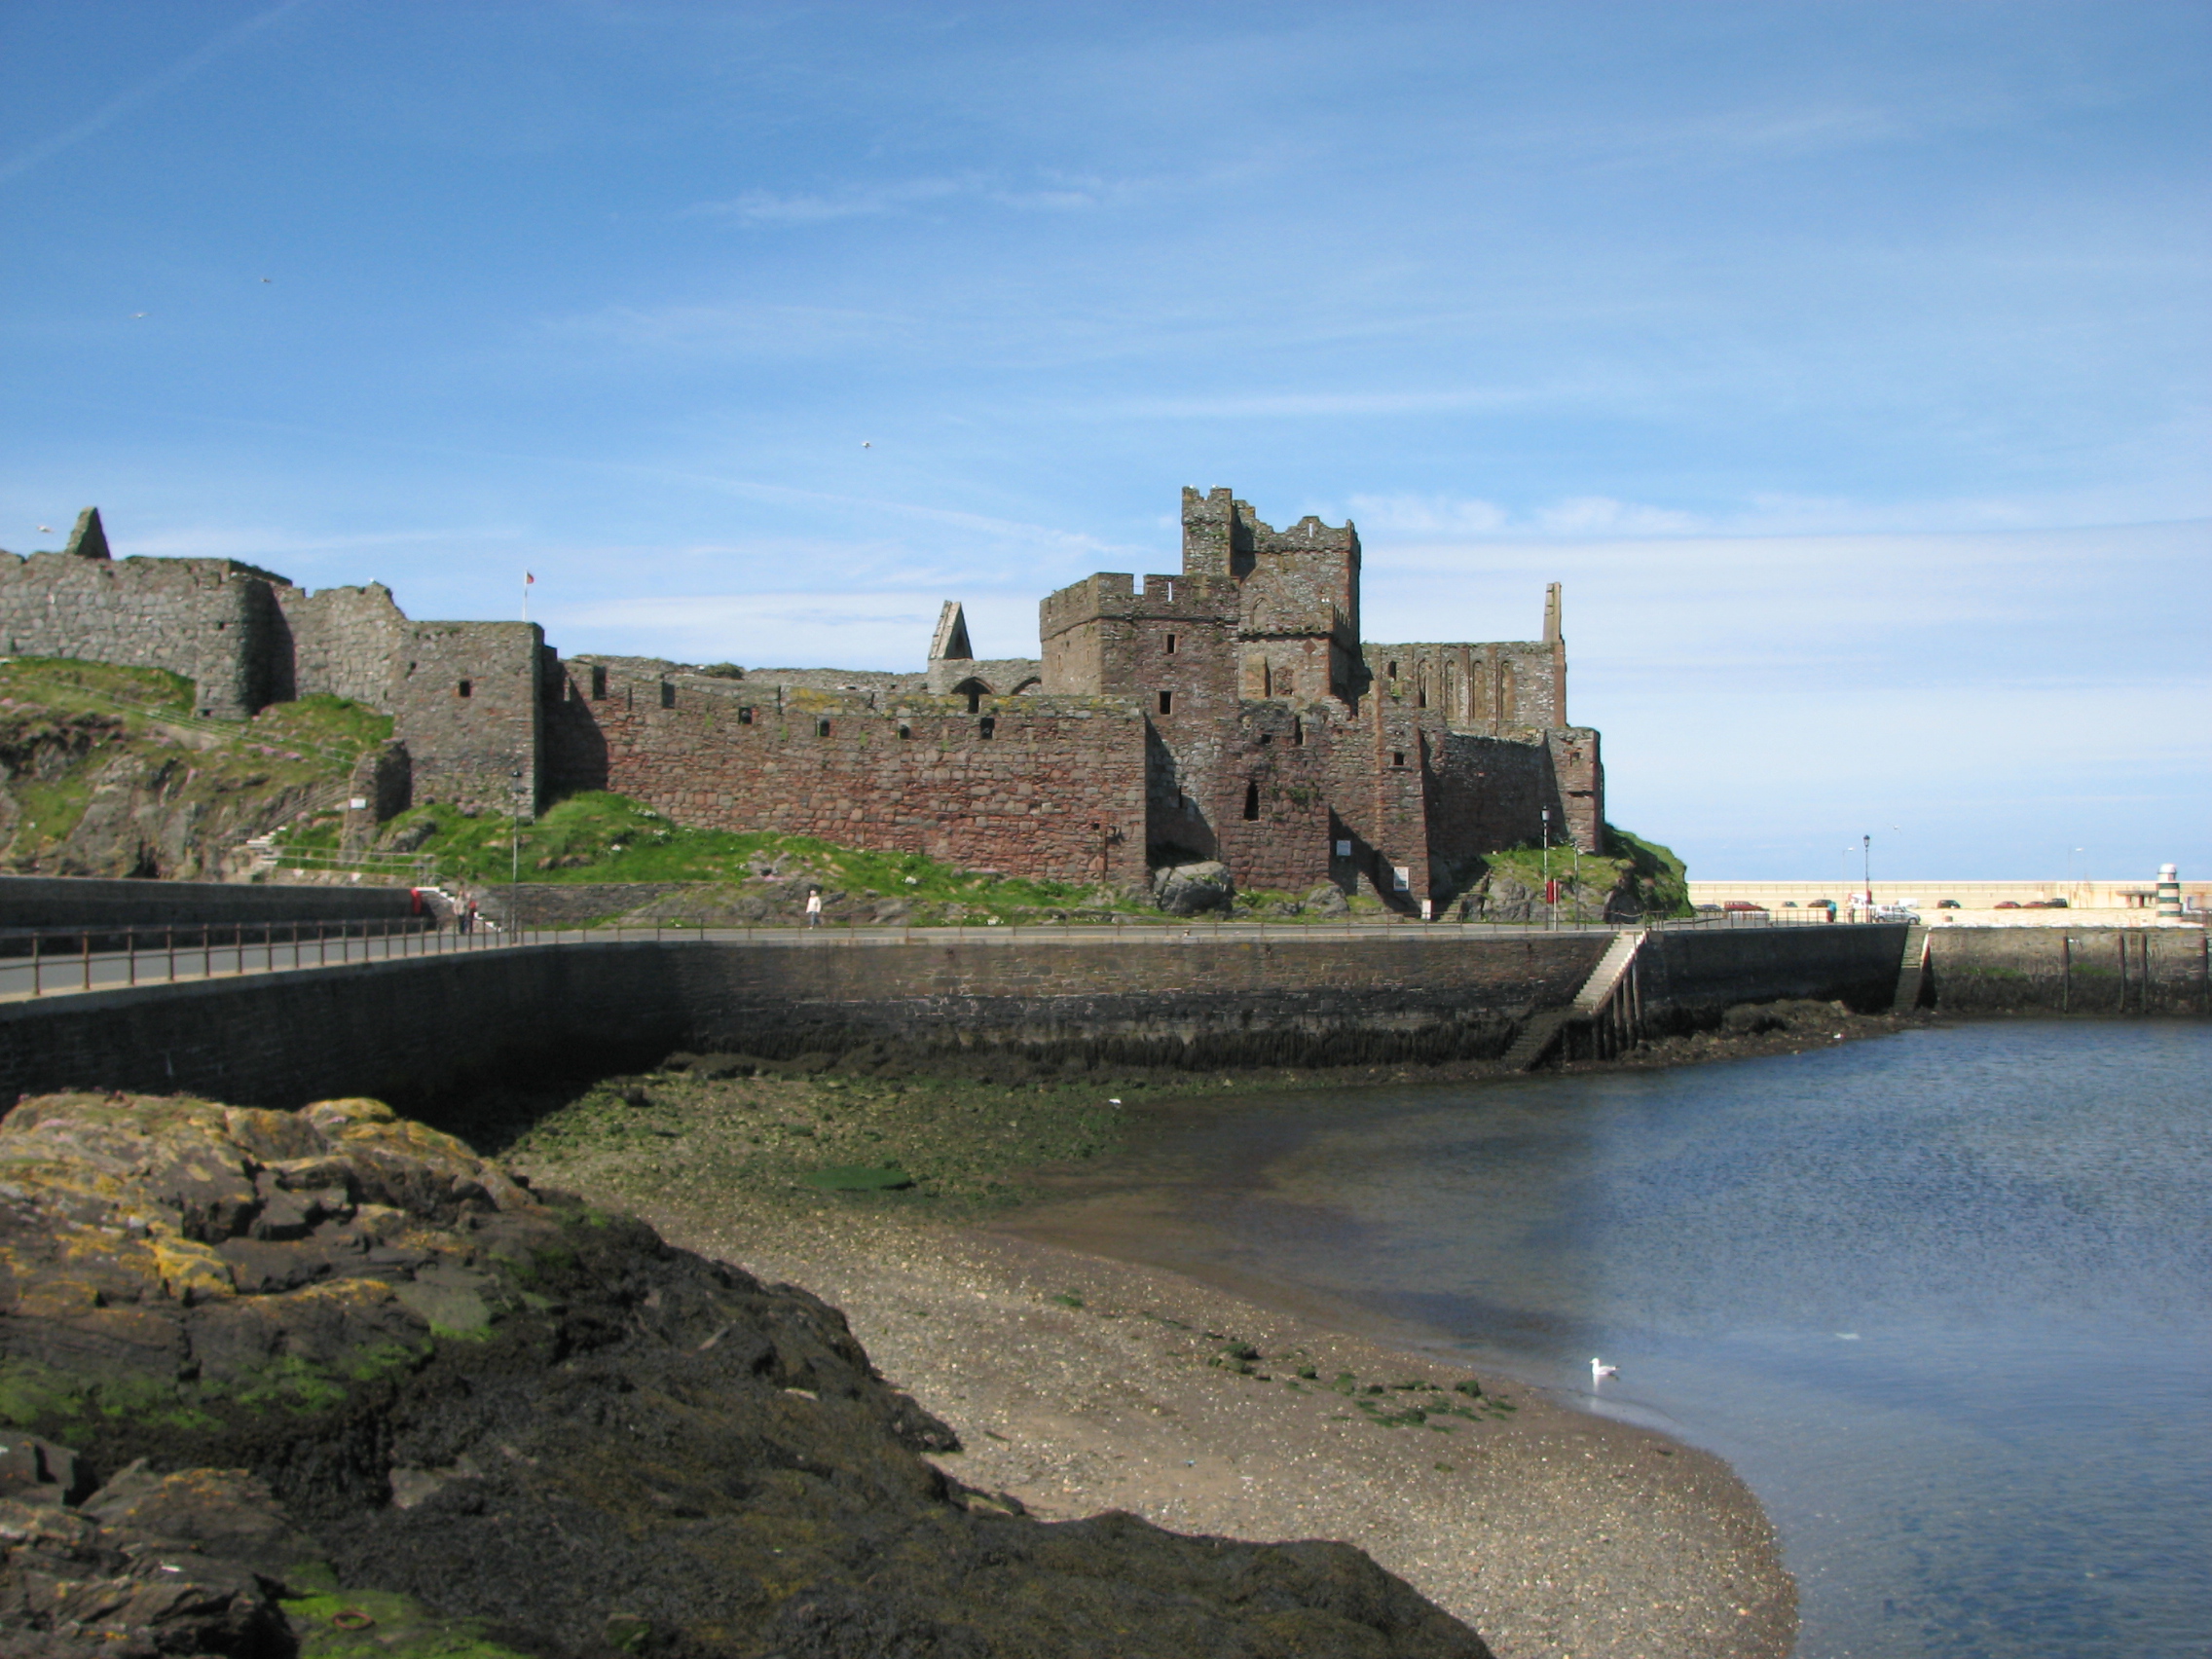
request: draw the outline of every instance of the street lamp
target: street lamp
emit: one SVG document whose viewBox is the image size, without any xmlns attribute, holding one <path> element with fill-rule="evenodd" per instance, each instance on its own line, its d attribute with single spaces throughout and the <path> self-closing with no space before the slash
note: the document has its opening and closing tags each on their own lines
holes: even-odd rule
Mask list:
<svg viewBox="0 0 2212 1659">
<path fill-rule="evenodd" d="M 1870 833 L 1862 834 L 1862 898 L 1867 919 L 1872 920 L 1873 904 L 1870 874 Z"/>
<path fill-rule="evenodd" d="M 516 767 L 511 774 L 513 782 L 513 820 L 510 837 L 511 862 L 510 881 L 509 928 L 519 930 L 519 853 L 522 829 L 523 770 Z"/>
<path fill-rule="evenodd" d="M 1548 806 L 1541 808 L 1542 835 L 1542 867 L 1548 913 L 1548 929 L 1556 932 L 1557 916 L 1557 905 L 1549 875 L 1548 852 L 1549 846 L 1549 810 Z"/>
</svg>

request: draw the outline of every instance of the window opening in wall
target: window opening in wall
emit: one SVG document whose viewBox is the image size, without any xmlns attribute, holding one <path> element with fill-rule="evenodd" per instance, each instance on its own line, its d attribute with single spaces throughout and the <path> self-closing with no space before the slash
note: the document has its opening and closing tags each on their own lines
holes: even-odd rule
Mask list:
<svg viewBox="0 0 2212 1659">
<path fill-rule="evenodd" d="M 1165 636 L 1165 651 L 1169 654 L 1175 653 L 1177 646 L 1177 636 L 1171 633 Z"/>
<path fill-rule="evenodd" d="M 1173 692 L 1169 690 L 1163 690 L 1159 693 L 1159 711 L 1162 716 L 1172 713 L 1172 702 Z"/>
<path fill-rule="evenodd" d="M 1264 731 L 1257 734 L 1257 744 L 1264 747 L 1269 745 L 1272 741 L 1272 734 Z"/>
<path fill-rule="evenodd" d="M 1352 844 L 1350 840 L 1339 838 L 1335 842 L 1335 856 L 1340 859 L 1349 859 L 1352 855 Z"/>
<path fill-rule="evenodd" d="M 1274 694 L 1273 685 L 1273 672 L 1271 664 L 1263 662 L 1261 678 L 1262 683 L 1262 692 L 1264 697 L 1271 697 Z"/>
<path fill-rule="evenodd" d="M 590 695 L 595 700 L 604 700 L 608 694 L 608 682 L 606 668 L 595 666 L 590 670 Z"/>
<path fill-rule="evenodd" d="M 816 722 L 817 737 L 827 737 L 830 735 L 831 723 L 828 719 L 822 719 Z"/>
<path fill-rule="evenodd" d="M 972 715 L 978 714 L 981 697 L 980 692 L 971 691 L 968 695 L 968 712 Z"/>
<path fill-rule="evenodd" d="M 1392 763 L 1393 767 L 1403 768 L 1406 763 L 1406 756 L 1405 752 L 1393 752 Z"/>
<path fill-rule="evenodd" d="M 1394 680 L 1398 677 L 1398 665 L 1394 660 L 1387 663 L 1387 677 Z"/>
<path fill-rule="evenodd" d="M 664 680 L 660 683 L 659 689 L 660 697 L 660 706 L 665 709 L 675 708 L 676 704 L 676 688 L 672 682 Z"/>
<path fill-rule="evenodd" d="M 464 679 L 458 682 L 457 688 L 457 695 L 461 698 L 469 698 L 472 694 L 472 684 L 471 681 Z"/>
<path fill-rule="evenodd" d="M 898 736 L 902 739 L 910 739 L 912 734 L 910 725 L 902 722 L 898 727 Z"/>
<path fill-rule="evenodd" d="M 985 717 L 979 720 L 979 735 L 981 739 L 992 739 L 995 735 L 995 718 Z"/>
<path fill-rule="evenodd" d="M 1302 720 L 1294 718 L 1291 732 L 1291 739 L 1293 747 L 1302 747 L 1304 739 Z"/>
<path fill-rule="evenodd" d="M 737 718 L 740 724 L 747 725 L 754 723 L 754 716 L 755 712 L 753 706 L 740 706 L 737 711 Z"/>
<path fill-rule="evenodd" d="M 1259 793 L 1256 781 L 1248 783 L 1244 800 L 1242 817 L 1247 821 L 1256 821 L 1260 814 Z"/>
</svg>

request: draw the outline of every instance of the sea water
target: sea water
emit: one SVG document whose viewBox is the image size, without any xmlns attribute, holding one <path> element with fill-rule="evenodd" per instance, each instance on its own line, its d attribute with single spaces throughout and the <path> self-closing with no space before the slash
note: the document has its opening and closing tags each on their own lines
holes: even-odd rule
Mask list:
<svg viewBox="0 0 2212 1659">
<path fill-rule="evenodd" d="M 2212 1028 L 2178 1023 L 1988 1023 L 1679 1069 L 1316 1093 L 1143 1114 L 1128 1157 L 1021 1223 L 1022 1230 L 1188 1272 L 1398 1339 L 1415 1338 L 1727 1456 L 1770 1512 L 1800 1588 L 1802 1659 L 2113 1659 L 2212 1654 Z M 1620 1370 L 1594 1383 L 1593 1355 Z"/>
</svg>

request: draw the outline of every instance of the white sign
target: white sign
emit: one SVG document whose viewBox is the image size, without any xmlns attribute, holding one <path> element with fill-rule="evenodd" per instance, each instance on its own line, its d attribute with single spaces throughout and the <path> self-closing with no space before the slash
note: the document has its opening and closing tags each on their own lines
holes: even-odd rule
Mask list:
<svg viewBox="0 0 2212 1659">
<path fill-rule="evenodd" d="M 1338 839 L 1335 844 L 1335 853 L 1338 858 L 1349 858 L 1352 853 L 1352 842 L 1347 839 Z"/>
<path fill-rule="evenodd" d="M 1410 891 L 1410 866 L 1393 866 L 1394 883 L 1395 891 L 1406 892 Z"/>
<path fill-rule="evenodd" d="M 368 802 L 365 797 L 351 797 L 349 801 L 349 808 L 352 810 L 362 810 L 367 808 Z"/>
</svg>

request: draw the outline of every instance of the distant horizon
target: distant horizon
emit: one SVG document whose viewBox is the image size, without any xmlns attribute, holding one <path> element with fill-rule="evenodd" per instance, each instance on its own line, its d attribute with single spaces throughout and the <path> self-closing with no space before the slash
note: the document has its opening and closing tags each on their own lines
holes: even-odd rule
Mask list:
<svg viewBox="0 0 2212 1659">
<path fill-rule="evenodd" d="M 527 570 L 531 615 L 563 650 L 916 671 L 941 601 L 963 601 L 978 655 L 1034 654 L 1036 601 L 1095 570 L 1176 570 L 1178 490 L 1230 486 L 1271 523 L 1353 520 L 1365 544 L 1365 635 L 1376 641 L 1532 639 L 1548 581 L 1565 582 L 1570 718 L 1604 732 L 1610 816 L 1700 867 L 1818 880 L 1863 832 L 1969 880 L 2063 866 L 2212 867 L 2212 15 L 2195 4 L 1595 3 L 1568 12 L 1410 5 L 1368 17 L 1311 5 L 1056 9 L 567 7 L 367 9 L 349 0 L 114 0 L 98 8 L 18 0 L 0 62 L 0 183 L 22 251 L 0 277 L 0 546 L 50 547 L 96 501 L 117 553 L 237 556 L 314 588 L 385 582 L 414 617 L 517 617 Z"/>
</svg>

